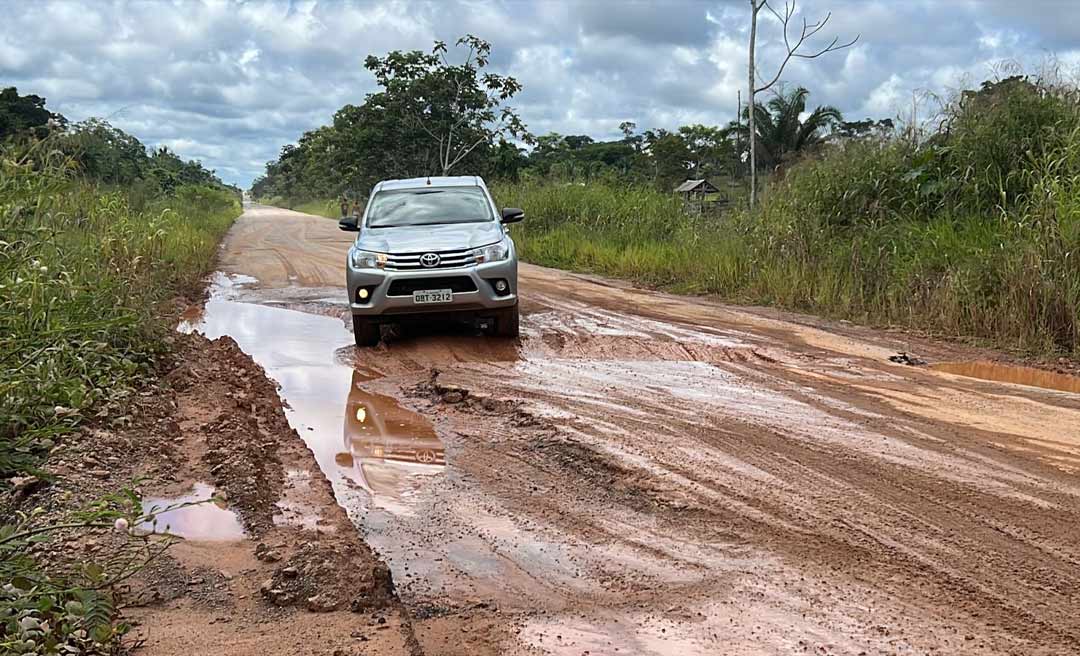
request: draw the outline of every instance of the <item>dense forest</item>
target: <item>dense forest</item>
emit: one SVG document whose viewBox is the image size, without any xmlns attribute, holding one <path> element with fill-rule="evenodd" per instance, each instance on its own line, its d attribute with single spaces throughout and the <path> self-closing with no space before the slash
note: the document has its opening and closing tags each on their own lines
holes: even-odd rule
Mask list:
<svg viewBox="0 0 1080 656">
<path fill-rule="evenodd" d="M 669 191 L 686 179 L 740 180 L 747 172 L 745 153 L 748 142 L 747 117 L 721 125 L 686 125 L 673 130 L 656 128 L 642 130 L 630 120 L 617 126 L 622 138 L 600 142 L 587 135 L 532 135 L 508 103 L 521 86 L 515 79 L 485 72 L 490 44 L 468 35 L 457 44 L 469 51 L 462 65 L 453 64 L 446 58 L 447 45 L 439 42 L 431 53 L 394 51 L 382 57 L 369 56 L 365 63 L 381 87 L 358 105 L 347 105 L 336 112 L 329 124 L 304 133 L 296 144 L 287 144 L 251 187 L 255 197 L 284 199 L 293 202 L 346 195 L 362 197 L 377 180 L 448 172 L 478 174 L 490 179 L 515 181 L 523 177 L 575 181 L 599 179 Z M 807 88 L 783 88 L 756 108 L 760 171 L 773 171 L 829 141 L 863 138 L 892 131 L 892 120 L 847 122 L 836 108 L 829 106 L 810 107 Z M 447 141 L 453 157 L 445 158 Z"/>
</svg>

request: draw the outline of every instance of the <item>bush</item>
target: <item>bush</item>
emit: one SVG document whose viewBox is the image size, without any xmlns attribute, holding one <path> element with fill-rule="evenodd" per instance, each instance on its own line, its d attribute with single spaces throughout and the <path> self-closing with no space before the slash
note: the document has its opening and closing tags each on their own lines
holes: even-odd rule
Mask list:
<svg viewBox="0 0 1080 656">
<path fill-rule="evenodd" d="M 194 186 L 180 187 L 170 197 L 102 188 L 76 177 L 72 160 L 57 153 L 30 152 L 10 145 L 0 151 L 0 373 L 0 478 L 6 482 L 17 473 L 37 473 L 37 463 L 58 437 L 71 431 L 96 403 L 125 398 L 153 369 L 163 350 L 162 336 L 171 328 L 161 318 L 160 303 L 198 283 L 211 266 L 218 242 L 240 210 L 233 193 L 217 187 Z M 106 564 L 76 563 L 66 571 L 42 572 L 33 557 L 34 545 L 58 529 L 110 531 L 116 518 L 134 526 L 143 519 L 138 497 L 129 492 L 102 501 L 59 526 L 42 521 L 37 511 L 5 518 L 0 526 L 0 649 L 4 653 L 111 653 L 127 627 L 120 623 L 112 593 L 113 586 L 168 544 L 125 535 Z"/>
<path fill-rule="evenodd" d="M 227 190 L 201 187 L 181 188 L 174 197 L 157 198 L 140 211 L 133 210 L 124 192 L 103 190 L 74 178 L 67 159 L 54 155 L 43 166 L 8 150 L 4 155 L 0 191 L 0 336 L 0 360 L 5 364 L 0 379 L 0 477 L 32 469 L 35 455 L 50 447 L 54 437 L 76 425 L 85 409 L 106 396 L 124 396 L 140 376 L 149 372 L 160 349 L 163 326 L 155 317 L 159 302 L 196 283 L 211 266 L 217 243 L 238 212 L 238 204 Z"/>
</svg>

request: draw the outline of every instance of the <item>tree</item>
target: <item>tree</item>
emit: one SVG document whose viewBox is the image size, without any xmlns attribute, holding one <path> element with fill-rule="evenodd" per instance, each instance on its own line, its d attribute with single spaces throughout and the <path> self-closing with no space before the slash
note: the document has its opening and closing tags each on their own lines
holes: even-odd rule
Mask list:
<svg viewBox="0 0 1080 656">
<path fill-rule="evenodd" d="M 112 184 L 129 184 L 148 175 L 150 161 L 143 144 L 135 137 L 113 126 L 103 119 L 91 118 L 74 125 L 64 141 L 64 149 L 78 161 L 84 174 L 93 179 Z"/>
<path fill-rule="evenodd" d="M 692 154 L 681 136 L 664 129 L 646 131 L 644 136 L 647 152 L 652 161 L 654 183 L 659 189 L 671 190 L 679 183 L 685 180 L 689 170 Z"/>
<path fill-rule="evenodd" d="M 888 118 L 875 121 L 869 118 L 853 121 L 841 121 L 835 125 L 835 136 L 844 139 L 864 139 L 872 137 L 882 138 L 892 133 L 895 128 L 894 120 Z"/>
<path fill-rule="evenodd" d="M 695 179 L 710 178 L 726 172 L 733 175 L 737 155 L 725 129 L 697 124 L 680 127 L 678 133 L 685 144 L 689 155 L 688 166 L 688 176 Z"/>
<path fill-rule="evenodd" d="M 786 158 L 822 142 L 826 130 L 842 122 L 843 118 L 839 110 L 831 106 L 818 106 L 803 119 L 799 119 L 806 111 L 806 101 L 810 91 L 801 86 L 787 93 L 781 91 L 765 105 L 756 104 L 754 114 L 755 137 L 752 141 L 757 143 L 763 151 L 764 163 L 771 167 L 779 166 Z M 726 133 L 738 133 L 744 138 L 749 139 L 748 126 L 734 120 L 727 128 Z M 748 118 L 748 107 L 744 112 L 744 118 Z"/>
<path fill-rule="evenodd" d="M 799 37 L 792 43 L 789 33 L 789 25 L 796 11 L 796 0 L 785 0 L 784 11 L 782 15 L 766 0 L 750 0 L 751 8 L 751 20 L 748 55 L 748 107 L 756 107 L 756 93 L 768 90 L 779 80 L 791 58 L 814 59 L 827 53 L 851 47 L 858 40 L 858 36 L 848 42 L 841 44 L 837 36 L 826 47 L 811 53 L 800 52 L 800 48 L 811 38 L 823 29 L 831 18 L 831 13 L 827 13 L 824 19 L 810 24 L 804 16 Z M 780 21 L 786 53 L 772 78 L 759 86 L 755 68 L 758 13 L 764 8 L 768 10 Z M 754 206 L 756 191 L 756 169 L 757 139 L 750 139 L 750 171 L 751 179 L 749 205 L 752 212 Z M 756 111 L 748 112 L 748 131 L 751 136 L 756 134 Z"/>
<path fill-rule="evenodd" d="M 41 136 L 46 132 L 50 123 L 61 128 L 66 125 L 66 119 L 61 115 L 50 111 L 45 108 L 46 98 L 31 94 L 20 96 L 15 87 L 9 87 L 0 91 L 0 140 L 20 133 L 31 134 L 35 136 Z"/>
<path fill-rule="evenodd" d="M 447 58 L 448 47 L 444 41 L 436 41 L 431 53 L 394 51 L 383 57 L 367 56 L 364 66 L 372 72 L 383 91 L 368 97 L 368 102 L 376 100 L 392 113 L 403 117 L 426 136 L 437 156 L 437 165 L 443 175 L 447 175 L 480 146 L 494 144 L 498 139 L 517 138 L 530 143 L 531 138 L 522 120 L 507 103 L 522 87 L 515 78 L 483 71 L 489 61 L 491 45 L 471 34 L 457 40 L 456 45 L 468 49 L 463 63 L 454 66 Z"/>
</svg>

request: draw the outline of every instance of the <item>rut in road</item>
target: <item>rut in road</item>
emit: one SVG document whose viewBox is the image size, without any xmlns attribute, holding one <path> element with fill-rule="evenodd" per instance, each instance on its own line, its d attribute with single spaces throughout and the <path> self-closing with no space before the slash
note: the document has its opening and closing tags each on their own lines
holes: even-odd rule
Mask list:
<svg viewBox="0 0 1080 656">
<path fill-rule="evenodd" d="M 533 267 L 523 267 L 523 339 L 512 344 L 444 330 L 397 335 L 380 349 L 357 351 L 350 345 L 328 255 L 345 252 L 331 221 L 260 208 L 244 216 L 223 257 L 225 271 L 253 275 L 258 282 L 224 292 L 208 304 L 203 327 L 232 335 L 280 383 L 291 421 L 308 443 L 357 527 L 390 564 L 399 592 L 413 612 L 416 635 L 426 653 L 789 653 L 803 649 L 839 653 L 937 652 L 1058 654 L 1080 652 L 1080 625 L 1074 617 L 1080 580 L 1076 462 L 1080 456 L 1080 399 L 1074 394 L 1003 385 L 891 364 L 886 355 L 902 350 L 892 338 L 853 329 L 825 330 L 705 302 L 663 295 Z M 267 251 L 244 248 L 272 222 L 277 235 Z M 281 260 L 308 260 L 303 282 L 290 281 Z M 964 358 L 959 348 L 929 345 L 943 356 Z"/>
</svg>

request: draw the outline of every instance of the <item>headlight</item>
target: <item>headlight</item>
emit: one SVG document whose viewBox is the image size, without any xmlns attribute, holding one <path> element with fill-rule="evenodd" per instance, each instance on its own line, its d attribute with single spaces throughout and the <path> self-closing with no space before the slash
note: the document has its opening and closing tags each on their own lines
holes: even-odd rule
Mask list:
<svg viewBox="0 0 1080 656">
<path fill-rule="evenodd" d="M 509 253 L 509 249 L 505 242 L 498 243 L 476 249 L 473 252 L 477 264 L 488 262 L 493 262 L 507 259 Z"/>
<path fill-rule="evenodd" d="M 352 266 L 357 269 L 384 269 L 387 258 L 386 254 L 358 250 L 351 251 L 351 258 Z"/>
</svg>

